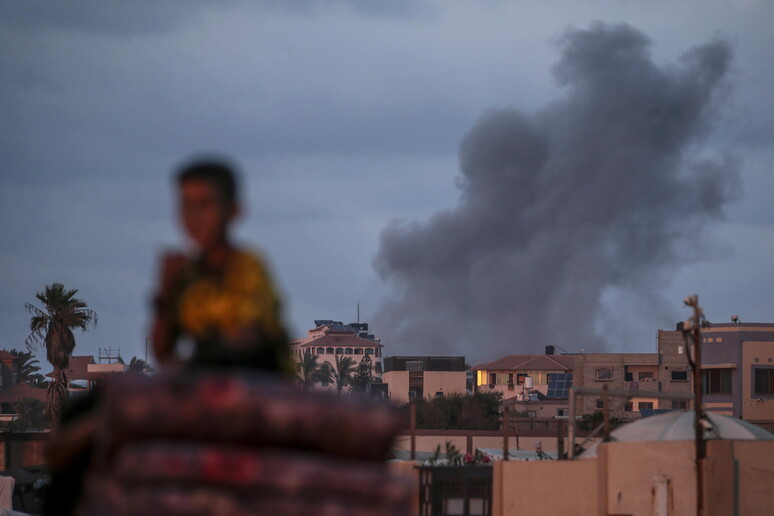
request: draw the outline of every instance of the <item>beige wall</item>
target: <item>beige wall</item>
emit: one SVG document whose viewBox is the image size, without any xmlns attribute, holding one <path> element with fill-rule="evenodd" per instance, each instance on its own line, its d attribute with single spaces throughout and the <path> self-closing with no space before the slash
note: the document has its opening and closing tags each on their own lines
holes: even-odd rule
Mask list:
<svg viewBox="0 0 774 516">
<path fill-rule="evenodd" d="M 393 403 L 400 404 L 408 403 L 409 381 L 409 371 L 391 371 L 383 374 L 383 381 L 388 384 L 388 396 Z"/>
<path fill-rule="evenodd" d="M 754 396 L 752 385 L 753 379 L 752 366 L 774 367 L 774 342 L 747 341 L 743 343 L 741 372 L 742 382 L 742 409 L 741 414 L 744 419 L 774 419 L 774 399 L 760 399 Z M 757 357 L 758 362 L 754 362 Z"/>
<path fill-rule="evenodd" d="M 625 443 L 607 443 L 598 447 L 598 458 L 573 461 L 523 462 L 512 461 L 495 463 L 493 486 L 493 516 L 542 515 L 649 515 L 658 514 L 675 516 L 694 515 L 696 510 L 694 443 L 690 441 Z M 709 441 L 703 471 L 705 481 L 704 498 L 705 516 L 762 516 L 770 514 L 774 499 L 774 441 Z M 660 491 L 659 485 L 663 487 L 666 512 L 658 512 L 656 508 Z"/>
<path fill-rule="evenodd" d="M 467 390 L 466 385 L 466 371 L 423 371 L 423 391 L 426 398 L 434 396 L 436 392 L 442 392 L 446 395 L 453 394 L 466 394 Z"/>
<path fill-rule="evenodd" d="M 493 516 L 515 516 L 523 514 L 533 516 L 573 516 L 592 516 L 596 514 L 596 478 L 597 472 L 596 461 L 499 461 L 494 463 L 493 482 Z"/>
</svg>

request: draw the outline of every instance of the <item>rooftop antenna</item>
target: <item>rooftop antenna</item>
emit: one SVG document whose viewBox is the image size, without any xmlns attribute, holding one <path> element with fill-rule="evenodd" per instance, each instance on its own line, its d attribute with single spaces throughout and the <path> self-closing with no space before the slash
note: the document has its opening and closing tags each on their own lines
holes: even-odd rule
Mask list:
<svg viewBox="0 0 774 516">
<path fill-rule="evenodd" d="M 360 323 L 360 304 L 358 300 L 357 305 L 357 322 Z"/>
</svg>

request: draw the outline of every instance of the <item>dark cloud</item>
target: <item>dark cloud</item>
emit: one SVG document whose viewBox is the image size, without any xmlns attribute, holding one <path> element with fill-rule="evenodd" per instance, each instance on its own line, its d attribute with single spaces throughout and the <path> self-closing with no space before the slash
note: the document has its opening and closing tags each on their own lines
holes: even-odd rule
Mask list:
<svg viewBox="0 0 774 516">
<path fill-rule="evenodd" d="M 269 11 L 300 15 L 308 15 L 338 9 L 345 9 L 355 13 L 370 16 L 432 16 L 437 10 L 430 5 L 421 5 L 410 0 L 394 0 L 387 2 L 371 0 L 220 0 L 213 2 L 206 0 L 60 0 L 53 2 L 42 0 L 8 0 L 0 4 L 0 25 L 29 29 L 42 29 L 53 28 L 109 34 L 116 37 L 139 34 L 146 35 L 174 30 L 199 20 L 200 16 L 208 10 L 224 10 L 236 7 L 251 7 Z"/>
<path fill-rule="evenodd" d="M 393 223 L 381 234 L 381 246 L 373 263 L 380 276 L 394 287 L 394 296 L 383 305 L 378 324 L 386 339 L 407 350 L 415 346 L 426 352 L 467 354 L 473 358 L 519 352 L 540 352 L 545 344 L 555 344 L 571 350 L 604 348 L 606 338 L 595 330 L 604 293 L 611 288 L 630 289 L 648 303 L 658 303 L 658 290 L 676 269 L 706 223 L 723 215 L 723 206 L 735 195 L 738 172 L 735 160 L 698 158 L 695 150 L 717 117 L 717 100 L 723 98 L 732 49 L 724 41 L 714 41 L 689 51 L 675 65 L 659 66 L 650 58 L 648 38 L 631 26 L 594 24 L 587 30 L 569 30 L 559 42 L 561 57 L 553 72 L 565 95 L 533 115 L 506 108 L 488 113 L 470 130 L 460 145 L 461 202 L 455 209 L 437 214 L 427 222 Z"/>
</svg>

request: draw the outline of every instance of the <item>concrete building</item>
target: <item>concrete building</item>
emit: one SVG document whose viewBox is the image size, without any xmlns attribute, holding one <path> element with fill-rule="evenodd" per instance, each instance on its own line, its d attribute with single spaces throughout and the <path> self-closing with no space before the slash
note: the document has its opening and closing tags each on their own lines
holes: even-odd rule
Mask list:
<svg viewBox="0 0 774 516">
<path fill-rule="evenodd" d="M 450 357 L 426 356 L 397 356 L 385 358 L 383 380 L 387 385 L 388 397 L 395 403 L 401 404 L 407 402 L 411 399 L 428 398 L 453 394 L 467 394 L 465 358 L 460 356 Z"/>
<path fill-rule="evenodd" d="M 724 324 L 712 324 L 701 331 L 703 389 L 704 410 L 749 420 L 774 419 L 774 323 L 726 323 Z"/>
<path fill-rule="evenodd" d="M 688 403 L 684 401 L 660 400 L 637 394 L 641 392 L 663 392 L 690 393 L 692 384 L 690 369 L 681 332 L 658 331 L 658 353 L 591 353 L 576 356 L 574 372 L 574 387 L 601 387 L 605 384 L 611 389 L 628 391 L 632 393 L 632 398 L 611 398 L 610 402 L 611 416 L 630 419 L 641 416 L 639 411 L 653 409 L 688 409 Z M 601 397 L 593 396 L 579 397 L 577 408 L 580 414 L 590 414 L 602 409 L 603 401 Z"/>
<path fill-rule="evenodd" d="M 335 366 L 335 357 L 339 355 L 352 357 L 356 367 L 365 356 L 369 356 L 374 365 L 374 379 L 380 381 L 383 371 L 382 350 L 383 346 L 378 338 L 369 332 L 368 323 L 356 323 L 344 324 L 340 321 L 326 320 L 314 320 L 315 327 L 307 332 L 307 337 L 291 341 L 291 354 L 296 361 L 300 361 L 304 354 L 309 353 L 318 356 L 318 364 L 328 362 L 331 366 Z"/>
<path fill-rule="evenodd" d="M 525 391 L 525 384 L 527 377 L 531 378 L 532 384 L 531 391 L 547 396 L 549 379 L 552 374 L 572 373 L 577 355 L 510 355 L 494 361 L 473 367 L 476 373 L 476 383 L 475 387 L 478 392 L 501 392 L 506 399 L 524 395 Z"/>
</svg>

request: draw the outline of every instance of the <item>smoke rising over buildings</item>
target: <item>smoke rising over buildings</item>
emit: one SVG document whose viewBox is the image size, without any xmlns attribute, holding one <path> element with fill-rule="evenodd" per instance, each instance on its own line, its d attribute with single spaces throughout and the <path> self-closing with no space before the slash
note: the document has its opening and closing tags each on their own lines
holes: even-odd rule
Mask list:
<svg viewBox="0 0 774 516">
<path fill-rule="evenodd" d="M 723 99 L 732 51 L 726 42 L 715 40 L 686 52 L 674 65 L 660 66 L 649 56 L 650 41 L 632 26 L 597 24 L 586 30 L 569 30 L 559 41 L 560 57 L 553 73 L 562 89 L 562 97 L 533 114 L 503 108 L 486 113 L 462 140 L 459 151 L 461 199 L 458 206 L 422 222 L 394 222 L 383 231 L 374 267 L 393 289 L 376 318 L 384 338 L 397 348 L 420 343 L 426 352 L 463 353 L 473 358 L 520 352 L 540 352 L 546 344 L 588 351 L 605 347 L 605 338 L 597 330 L 604 295 L 613 288 L 630 292 L 650 310 L 660 303 L 659 290 L 687 259 L 696 259 L 690 252 L 705 224 L 723 216 L 724 205 L 734 197 L 739 174 L 734 159 L 700 157 L 700 144 L 718 117 L 718 101 Z"/>
</svg>

